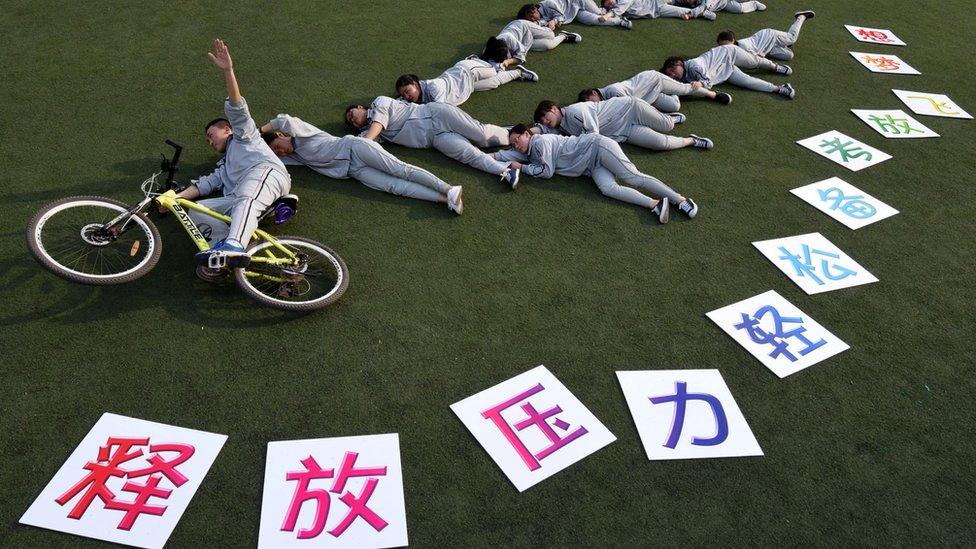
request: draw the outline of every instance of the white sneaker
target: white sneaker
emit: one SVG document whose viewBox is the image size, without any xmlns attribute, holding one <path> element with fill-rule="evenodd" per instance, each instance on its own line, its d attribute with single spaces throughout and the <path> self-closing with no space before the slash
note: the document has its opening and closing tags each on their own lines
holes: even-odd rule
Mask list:
<svg viewBox="0 0 976 549">
<path fill-rule="evenodd" d="M 669 202 L 667 198 L 663 198 L 658 201 L 658 203 L 652 210 L 658 217 L 659 222 L 662 224 L 668 224 L 670 217 L 670 211 Z"/>
<path fill-rule="evenodd" d="M 698 211 L 698 206 L 691 198 L 687 198 L 677 206 L 679 210 L 687 215 L 689 219 L 694 218 Z"/>
<path fill-rule="evenodd" d="M 784 83 L 786 84 L 781 85 L 778 93 L 792 100 L 795 97 L 796 93 L 795 89 L 788 83 Z"/>
<path fill-rule="evenodd" d="M 455 212 L 459 215 L 463 215 L 463 207 L 462 194 L 463 190 L 462 186 L 452 186 L 447 193 L 447 205 L 449 209 Z"/>
<path fill-rule="evenodd" d="M 793 73 L 793 69 L 789 66 L 784 64 L 777 64 L 775 71 L 777 73 L 786 75 L 790 75 Z"/>
<path fill-rule="evenodd" d="M 717 17 L 716 13 L 710 10 L 705 10 L 701 15 L 700 17 L 709 21 L 714 21 Z"/>
<path fill-rule="evenodd" d="M 675 125 L 684 123 L 687 119 L 686 115 L 682 113 L 678 112 L 668 113 L 667 114 L 673 121 Z"/>
<path fill-rule="evenodd" d="M 520 173 L 520 169 L 510 168 L 506 168 L 504 172 L 502 172 L 501 176 L 501 180 L 507 182 L 512 190 L 515 190 L 518 184 Z"/>
<path fill-rule="evenodd" d="M 569 43 L 578 43 L 582 41 L 582 37 L 580 34 L 571 32 L 563 31 L 559 32 L 567 37 L 565 41 Z"/>
<path fill-rule="evenodd" d="M 693 139 L 693 147 L 698 148 L 709 150 L 714 148 L 714 144 L 712 140 L 708 138 L 701 137 L 694 134 L 690 134 L 689 137 Z"/>
<path fill-rule="evenodd" d="M 811 10 L 802 10 L 804 11 L 799 11 L 794 14 L 794 18 L 801 16 L 804 16 L 807 20 L 811 19 L 815 17 L 815 12 Z"/>
<path fill-rule="evenodd" d="M 621 17 L 620 27 L 628 30 L 633 28 L 633 22 L 625 17 Z"/>
<path fill-rule="evenodd" d="M 535 82 L 539 81 L 539 75 L 535 72 L 527 68 L 524 65 L 520 64 L 515 67 L 521 72 L 520 80 L 526 81 Z"/>
<path fill-rule="evenodd" d="M 768 8 L 767 7 L 766 5 L 759 2 L 756 2 L 756 7 L 758 11 L 764 11 Z"/>
</svg>

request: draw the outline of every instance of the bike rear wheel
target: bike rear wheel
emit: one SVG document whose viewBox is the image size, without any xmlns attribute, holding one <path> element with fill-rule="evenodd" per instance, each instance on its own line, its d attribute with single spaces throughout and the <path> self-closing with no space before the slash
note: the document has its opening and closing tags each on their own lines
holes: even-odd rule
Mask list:
<svg viewBox="0 0 976 549">
<path fill-rule="evenodd" d="M 156 265 L 162 252 L 160 235 L 156 226 L 141 213 L 132 214 L 128 219 L 107 230 L 101 227 L 129 209 L 130 205 L 111 199 L 93 196 L 79 196 L 62 199 L 46 205 L 33 216 L 27 227 L 27 244 L 32 254 L 45 268 L 58 276 L 73 282 L 94 285 L 108 285 L 130 282 L 144 275 Z"/>
<path fill-rule="evenodd" d="M 279 257 L 284 255 L 275 247 L 275 243 L 283 246 L 300 257 L 300 265 L 286 267 L 268 264 L 252 259 L 248 267 L 234 270 L 235 279 L 242 290 L 251 297 L 265 305 L 282 310 L 297 312 L 308 312 L 326 307 L 339 300 L 348 287 L 349 275 L 346 264 L 338 254 L 320 243 L 301 237 L 284 236 L 276 238 L 275 242 L 261 241 L 253 244 L 247 249 L 252 258 L 273 255 Z"/>
</svg>

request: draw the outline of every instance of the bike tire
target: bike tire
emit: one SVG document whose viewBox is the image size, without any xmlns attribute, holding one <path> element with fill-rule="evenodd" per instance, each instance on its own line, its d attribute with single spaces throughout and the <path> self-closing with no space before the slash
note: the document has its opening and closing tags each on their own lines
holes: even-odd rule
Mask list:
<svg viewBox="0 0 976 549">
<path fill-rule="evenodd" d="M 254 280 L 263 273 L 280 277 L 282 268 L 262 264 L 252 261 L 248 267 L 234 269 L 234 275 L 240 289 L 252 298 L 267 306 L 281 310 L 295 312 L 309 312 L 329 306 L 339 300 L 348 288 L 349 274 L 346 264 L 337 253 L 320 243 L 307 238 L 292 236 L 275 237 L 277 243 L 307 255 L 310 259 L 305 265 L 301 274 L 301 281 L 283 284 Z M 252 257 L 274 244 L 267 241 L 258 241 L 248 247 L 248 252 Z M 302 292 L 297 295 L 284 295 L 282 290 Z"/>
<path fill-rule="evenodd" d="M 110 285 L 126 283 L 138 279 L 154 268 L 162 254 L 162 241 L 157 227 L 142 212 L 131 215 L 133 224 L 119 238 L 95 242 L 96 238 L 88 228 L 108 222 L 132 206 L 113 199 L 95 196 L 76 196 L 58 200 L 42 207 L 28 222 L 26 237 L 29 250 L 43 267 L 54 274 L 69 281 L 89 285 Z"/>
</svg>

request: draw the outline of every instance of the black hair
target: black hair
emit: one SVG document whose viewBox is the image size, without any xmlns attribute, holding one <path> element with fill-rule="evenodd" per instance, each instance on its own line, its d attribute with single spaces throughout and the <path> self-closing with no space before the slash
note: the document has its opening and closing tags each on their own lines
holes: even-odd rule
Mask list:
<svg viewBox="0 0 976 549">
<path fill-rule="evenodd" d="M 211 126 L 217 126 L 220 128 L 228 127 L 228 128 L 232 127 L 228 119 L 221 117 L 213 120 L 207 123 L 205 127 L 204 132 L 206 134 Z"/>
<path fill-rule="evenodd" d="M 482 60 L 501 63 L 510 58 L 510 51 L 506 42 L 494 36 L 488 38 L 483 51 L 479 56 Z"/>
<path fill-rule="evenodd" d="M 734 32 L 730 30 L 725 30 L 720 32 L 717 36 L 716 42 L 719 43 L 726 41 L 732 42 L 733 44 L 737 44 Z"/>
<path fill-rule="evenodd" d="M 524 124 L 519 123 L 515 125 L 509 129 L 509 135 L 515 134 L 516 135 L 522 135 L 520 134 L 530 133 L 529 128 Z"/>
<path fill-rule="evenodd" d="M 542 100 L 537 106 L 535 110 L 533 115 L 533 119 L 536 123 L 540 123 L 545 114 L 550 111 L 554 107 L 559 108 L 558 104 L 552 101 L 548 100 Z"/>
<path fill-rule="evenodd" d="M 590 101 L 589 97 L 593 94 L 596 94 L 600 101 L 605 99 L 602 93 L 599 89 L 595 88 L 587 88 L 580 91 L 577 97 L 577 102 L 581 102 Z"/>
<path fill-rule="evenodd" d="M 397 78 L 395 85 L 395 90 L 399 96 L 400 92 L 398 91 L 403 87 L 413 84 L 420 86 L 419 81 L 419 76 L 412 74 L 404 74 Z"/>
<path fill-rule="evenodd" d="M 272 131 L 270 132 L 262 132 L 261 137 L 267 144 L 271 144 L 278 136 L 278 132 Z"/>
<path fill-rule="evenodd" d="M 528 14 L 533 10 L 539 8 L 539 4 L 530 3 L 528 4 L 524 4 L 519 10 L 517 14 L 517 19 L 523 19 L 528 20 Z"/>
<path fill-rule="evenodd" d="M 665 73 L 667 69 L 678 66 L 684 66 L 684 59 L 678 56 L 667 57 L 659 72 Z"/>
<path fill-rule="evenodd" d="M 345 122 L 346 121 L 347 125 L 355 129 L 359 129 L 353 126 L 349 121 L 348 116 L 351 111 L 357 108 L 366 108 L 362 105 L 356 104 L 352 104 L 347 106 L 345 110 L 344 117 Z"/>
</svg>

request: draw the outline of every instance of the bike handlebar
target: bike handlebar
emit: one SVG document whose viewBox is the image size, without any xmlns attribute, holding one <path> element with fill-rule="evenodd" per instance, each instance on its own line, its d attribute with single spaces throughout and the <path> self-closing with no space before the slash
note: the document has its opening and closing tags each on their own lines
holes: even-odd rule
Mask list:
<svg viewBox="0 0 976 549">
<path fill-rule="evenodd" d="M 167 160 L 164 158 L 162 165 L 162 169 L 167 172 L 167 177 L 165 183 L 165 188 L 173 188 L 175 174 L 178 169 L 178 164 L 183 147 L 177 143 L 167 138 L 164 142 L 175 149 L 171 160 Z"/>
</svg>

